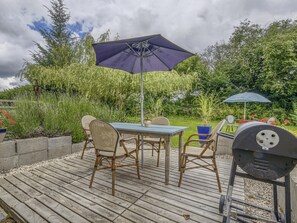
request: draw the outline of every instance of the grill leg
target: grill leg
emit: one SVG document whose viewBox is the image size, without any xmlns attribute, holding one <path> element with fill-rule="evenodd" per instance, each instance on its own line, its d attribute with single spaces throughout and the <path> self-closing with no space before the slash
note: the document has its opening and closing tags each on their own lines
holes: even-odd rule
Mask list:
<svg viewBox="0 0 297 223">
<path fill-rule="evenodd" d="M 273 193 L 274 207 L 274 213 L 277 220 L 279 220 L 278 209 L 278 205 L 277 190 L 277 185 L 273 184 Z"/>
<path fill-rule="evenodd" d="M 226 214 L 227 215 L 223 216 L 223 222 L 229 223 L 230 221 L 230 216 L 232 200 L 232 195 L 233 189 L 235 178 L 236 173 L 237 165 L 233 159 L 231 170 L 229 181 L 228 190 L 227 188 L 226 203 Z"/>
<path fill-rule="evenodd" d="M 285 177 L 285 200 L 286 216 L 286 222 L 291 222 L 291 205 L 290 188 L 290 174 L 287 174 Z"/>
</svg>

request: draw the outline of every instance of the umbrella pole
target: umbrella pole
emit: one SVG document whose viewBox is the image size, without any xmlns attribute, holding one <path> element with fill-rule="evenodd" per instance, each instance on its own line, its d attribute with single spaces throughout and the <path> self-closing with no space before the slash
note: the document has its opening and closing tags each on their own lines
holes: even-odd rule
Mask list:
<svg viewBox="0 0 297 223">
<path fill-rule="evenodd" d="M 140 78 L 140 94 L 141 110 L 141 125 L 144 126 L 144 102 L 143 85 L 143 59 L 142 50 L 141 48 L 140 65 L 140 71 L 141 69 Z M 142 154 L 141 162 L 141 166 L 143 170 L 144 164 L 144 152 L 143 139 L 143 135 L 141 135 L 141 156 Z"/>
<path fill-rule="evenodd" d="M 140 94 L 141 110 L 141 125 L 144 126 L 144 101 L 143 86 L 143 71 L 142 73 L 143 65 L 143 59 L 141 55 L 140 62 L 140 67 L 141 71 L 140 76 Z"/>
<path fill-rule="evenodd" d="M 246 120 L 246 102 L 244 102 L 244 120 Z"/>
</svg>

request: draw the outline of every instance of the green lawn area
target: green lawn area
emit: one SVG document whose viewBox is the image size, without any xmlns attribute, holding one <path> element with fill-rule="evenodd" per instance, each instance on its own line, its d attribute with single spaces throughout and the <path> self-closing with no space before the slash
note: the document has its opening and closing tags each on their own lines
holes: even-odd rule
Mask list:
<svg viewBox="0 0 297 223">
<path fill-rule="evenodd" d="M 197 133 L 197 125 L 202 124 L 202 122 L 200 119 L 191 117 L 173 116 L 169 116 L 168 119 L 170 120 L 170 124 L 172 125 L 189 127 L 187 128 L 189 129 L 185 130 L 183 137 L 183 144 L 191 134 Z M 173 138 L 172 136 L 171 144 L 173 147 L 177 147 L 178 145 L 178 136 L 174 136 Z M 213 128 L 217 125 L 219 121 L 212 121 L 210 124 L 212 127 Z"/>
<path fill-rule="evenodd" d="M 191 117 L 173 116 L 169 116 L 168 118 L 170 121 L 171 125 L 181 126 L 185 126 L 189 128 L 184 132 L 183 139 L 183 144 L 191 134 L 197 133 L 197 125 L 201 124 L 202 123 L 200 119 Z M 297 126 L 281 126 L 279 127 L 283 127 L 297 136 Z M 172 147 L 177 148 L 178 144 L 178 136 L 173 136 L 171 142 Z M 210 124 L 212 127 L 213 128 L 218 124 L 219 120 L 215 121 L 212 121 Z"/>
</svg>

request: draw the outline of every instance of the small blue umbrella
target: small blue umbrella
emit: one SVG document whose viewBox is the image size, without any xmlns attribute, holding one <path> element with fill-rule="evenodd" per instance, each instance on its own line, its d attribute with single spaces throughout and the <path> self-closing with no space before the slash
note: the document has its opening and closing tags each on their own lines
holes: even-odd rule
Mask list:
<svg viewBox="0 0 297 223">
<path fill-rule="evenodd" d="M 140 91 L 141 113 L 141 123 L 143 126 L 143 103 L 144 99 L 143 90 L 143 72 L 160 71 L 168 71 L 173 69 L 177 64 L 193 55 L 193 54 L 185 50 L 166 39 L 159 34 L 156 35 L 146 36 L 128 39 L 92 44 L 96 54 L 96 65 L 106 67 L 118 69 L 126 71 L 132 74 L 140 73 Z"/>
<path fill-rule="evenodd" d="M 257 102 L 266 103 L 270 103 L 272 102 L 268 99 L 259 94 L 251 92 L 243 92 L 245 93 L 240 93 L 232 96 L 224 100 L 223 102 L 235 103 L 236 102 L 243 102 L 244 104 L 244 119 L 246 119 L 246 102 Z"/>
</svg>

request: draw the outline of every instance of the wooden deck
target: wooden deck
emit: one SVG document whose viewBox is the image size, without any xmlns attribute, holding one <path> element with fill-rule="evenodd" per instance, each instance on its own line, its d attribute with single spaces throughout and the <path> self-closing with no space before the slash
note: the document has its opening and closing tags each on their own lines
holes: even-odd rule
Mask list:
<svg viewBox="0 0 297 223">
<path fill-rule="evenodd" d="M 56 222 L 60 223 L 67 222 L 79 223 L 84 222 L 182 222 L 221 222 L 222 217 L 217 209 L 220 195 L 217 188 L 215 174 L 202 169 L 189 170 L 185 173 L 181 188 L 177 187 L 179 175 L 177 168 L 177 152 L 172 150 L 170 181 L 168 187 L 164 183 L 164 150 L 161 154 L 160 167 L 156 168 L 156 154 L 152 158 L 149 150 L 145 153 L 145 167 L 141 171 L 141 180 L 137 179 L 135 167 L 125 167 L 117 170 L 116 179 L 116 196 L 111 196 L 111 170 L 104 170 L 96 173 L 92 189 L 88 187 L 94 161 L 93 153 L 89 151 L 82 161 L 79 156 L 69 159 L 58 160 L 49 164 L 30 171 L 26 171 L 9 176 L 0 179 L 0 205 L 14 217 L 18 222 Z M 230 159 L 218 158 L 220 177 L 222 182 L 223 194 L 226 192 L 231 161 Z M 233 194 L 243 199 L 243 181 L 237 181 Z M 187 214 L 191 218 L 186 220 Z"/>
</svg>

